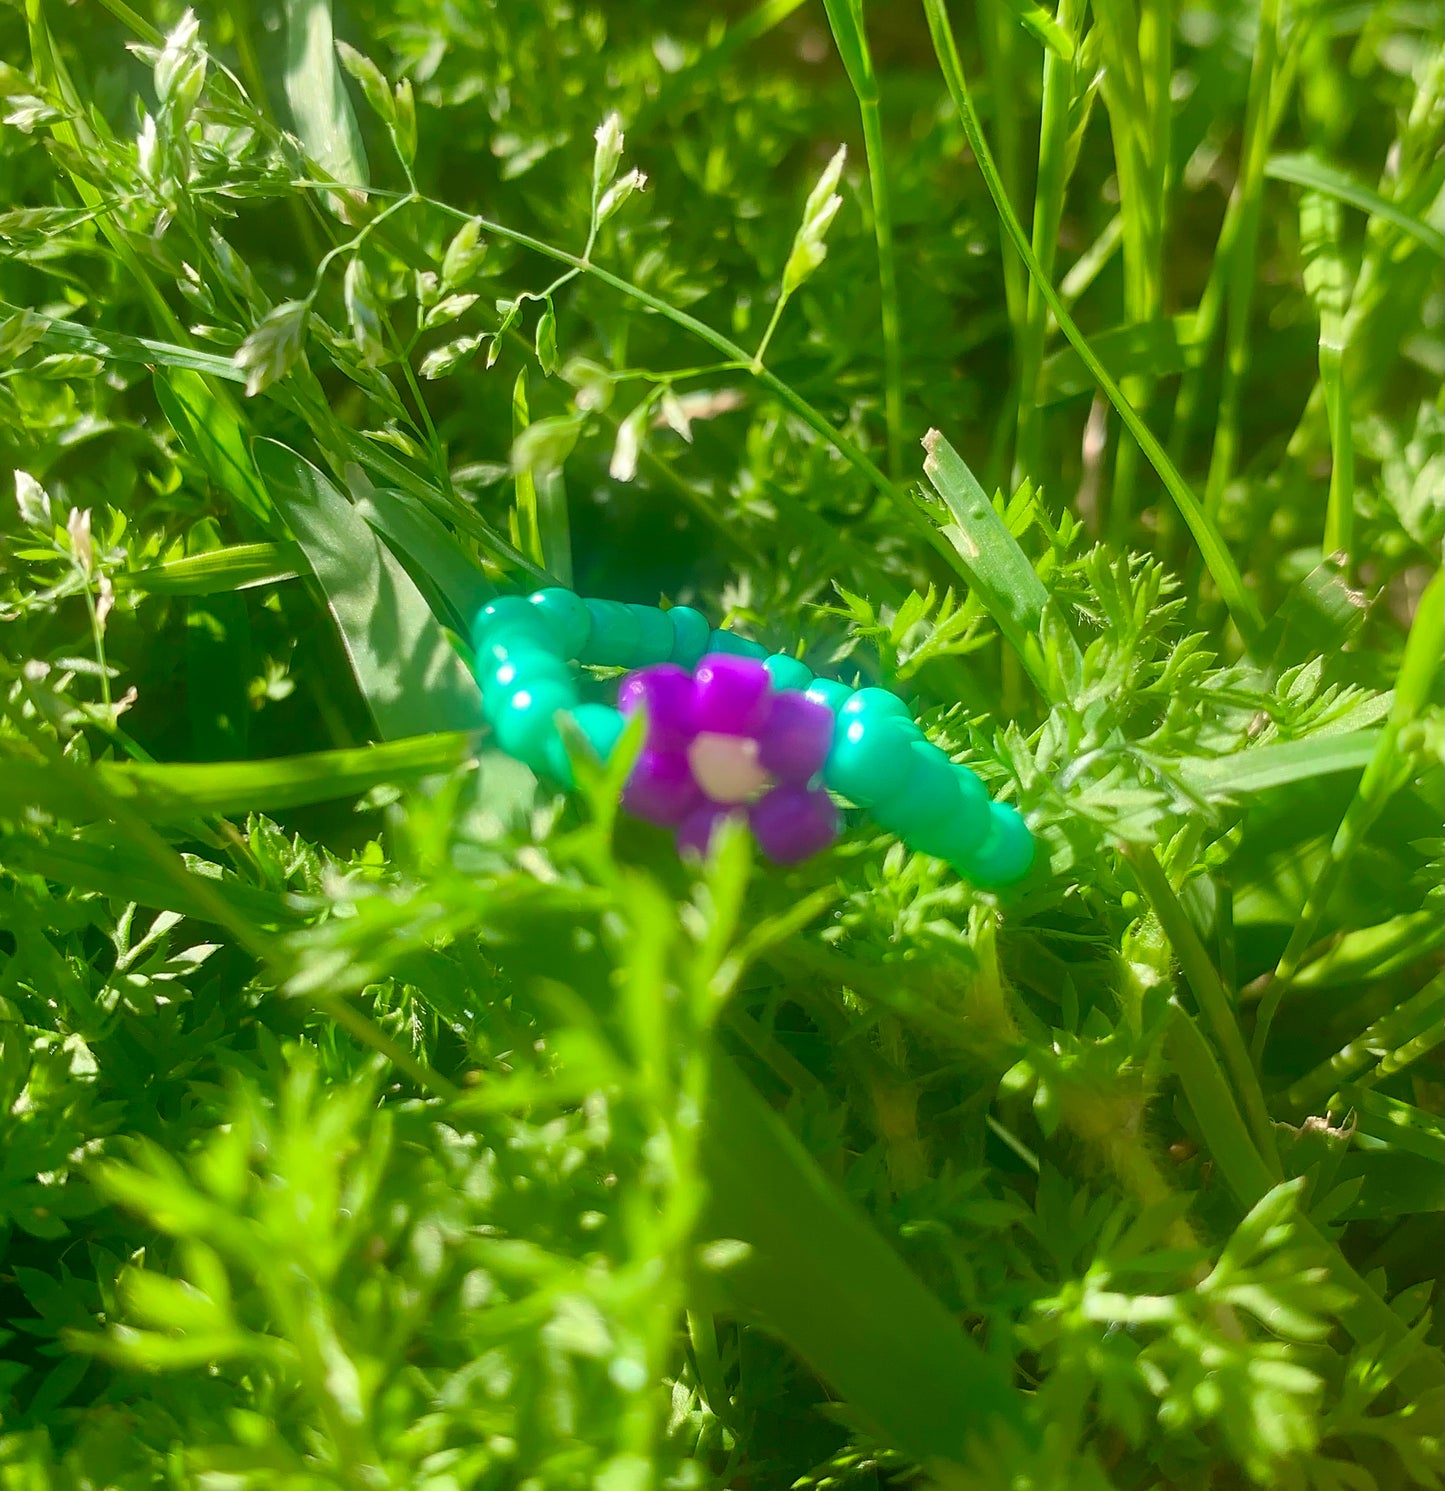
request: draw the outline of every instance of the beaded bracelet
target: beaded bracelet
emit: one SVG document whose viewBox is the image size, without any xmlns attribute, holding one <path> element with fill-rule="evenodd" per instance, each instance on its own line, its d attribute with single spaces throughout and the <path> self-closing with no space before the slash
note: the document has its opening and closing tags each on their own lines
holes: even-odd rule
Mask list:
<svg viewBox="0 0 1445 1491">
<path fill-rule="evenodd" d="M 831 845 L 841 822 L 831 791 L 864 809 L 911 848 L 945 859 L 975 884 L 997 887 L 1020 879 L 1032 865 L 1035 845 L 1026 823 L 1012 806 L 992 802 L 977 776 L 929 742 L 900 699 L 887 690 L 816 677 L 802 661 L 712 626 L 691 606 L 657 607 L 582 598 L 563 588 L 546 588 L 531 595 L 498 597 L 480 609 L 472 635 L 485 716 L 502 750 L 570 788 L 574 773 L 557 719 L 564 714 L 600 760 L 608 759 L 632 712 L 645 714 L 644 745 L 624 787 L 623 806 L 634 815 L 674 830 L 681 853 L 704 855 L 721 819 L 744 812 L 760 849 L 775 863 L 793 864 Z M 573 662 L 635 669 L 619 687 L 617 706 L 581 701 Z"/>
</svg>

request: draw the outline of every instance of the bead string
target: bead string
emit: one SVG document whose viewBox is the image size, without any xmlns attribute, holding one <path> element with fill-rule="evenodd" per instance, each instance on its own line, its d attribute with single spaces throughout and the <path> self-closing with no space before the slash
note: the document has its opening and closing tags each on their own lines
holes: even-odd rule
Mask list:
<svg viewBox="0 0 1445 1491">
<path fill-rule="evenodd" d="M 649 734 L 623 794 L 625 808 L 677 830 L 680 850 L 703 852 L 721 815 L 745 810 L 760 847 L 777 862 L 795 862 L 833 842 L 839 821 L 827 789 L 857 805 L 913 849 L 948 860 L 964 877 L 982 886 L 1001 886 L 1023 878 L 1033 863 L 1034 839 L 1016 808 L 991 801 L 979 778 L 930 742 L 897 695 L 877 687 L 854 688 L 813 674 L 800 660 L 717 628 L 691 606 L 658 607 L 584 598 L 555 587 L 490 601 L 478 614 L 472 635 L 483 711 L 501 749 L 567 787 L 573 784 L 572 766 L 556 719 L 564 712 L 599 760 L 608 759 L 632 711 L 646 714 Z M 618 707 L 581 700 L 572 661 L 640 670 L 622 682 Z"/>
</svg>

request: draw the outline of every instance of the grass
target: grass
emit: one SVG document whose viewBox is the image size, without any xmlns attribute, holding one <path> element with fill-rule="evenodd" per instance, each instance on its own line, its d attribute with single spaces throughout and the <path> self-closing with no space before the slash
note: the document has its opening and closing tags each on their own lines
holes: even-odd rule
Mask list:
<svg viewBox="0 0 1445 1491">
<path fill-rule="evenodd" d="M 1130 0 L 960 7 L 767 0 L 749 9 L 228 0 L 204 10 L 29 0 L 0 11 L 0 447 L 15 493 L 0 523 L 0 1489 L 558 1487 L 1385 1488 L 1440 1485 L 1442 769 L 1442 28 L 1434 7 L 1191 9 Z M 785 873 L 757 864 L 740 836 L 696 872 L 617 808 L 623 760 L 561 799 L 489 745 L 463 639 L 485 599 L 552 579 L 594 596 L 689 603 L 824 672 L 898 688 L 937 740 L 1027 814 L 1041 849 L 1029 879 L 995 895 L 856 823 L 833 852 Z"/>
</svg>

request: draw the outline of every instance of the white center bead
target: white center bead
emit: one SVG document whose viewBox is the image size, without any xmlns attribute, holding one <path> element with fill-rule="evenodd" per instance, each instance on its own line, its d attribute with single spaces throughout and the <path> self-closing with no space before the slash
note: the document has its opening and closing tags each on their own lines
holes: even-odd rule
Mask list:
<svg viewBox="0 0 1445 1491">
<path fill-rule="evenodd" d="M 723 804 L 745 803 L 756 797 L 768 783 L 767 774 L 758 761 L 758 742 L 751 738 L 703 732 L 695 736 L 688 749 L 688 756 L 695 780 L 709 798 Z"/>
</svg>

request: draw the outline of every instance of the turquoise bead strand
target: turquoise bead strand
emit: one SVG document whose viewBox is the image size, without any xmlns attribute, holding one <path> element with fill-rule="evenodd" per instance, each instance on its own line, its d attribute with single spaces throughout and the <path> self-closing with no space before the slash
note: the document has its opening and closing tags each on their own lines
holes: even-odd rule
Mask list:
<svg viewBox="0 0 1445 1491">
<path fill-rule="evenodd" d="M 944 859 L 977 885 L 1002 886 L 1023 878 L 1034 864 L 1034 837 L 1015 807 L 991 801 L 980 779 L 930 742 L 898 695 L 878 687 L 853 688 L 835 680 L 817 677 L 799 660 L 712 625 L 693 607 L 661 608 L 606 600 L 585 600 L 558 586 L 526 596 L 503 596 L 488 603 L 478 614 L 472 637 L 484 714 L 503 750 L 570 787 L 574 773 L 558 721 L 564 715 L 597 757 L 606 761 L 623 730 L 623 716 L 611 705 L 581 702 L 572 662 L 632 669 L 671 661 L 691 671 L 706 654 L 728 654 L 761 660 L 777 691 L 797 691 L 833 712 L 834 740 L 820 775 L 826 788 L 859 806 L 911 848 Z"/>
</svg>

